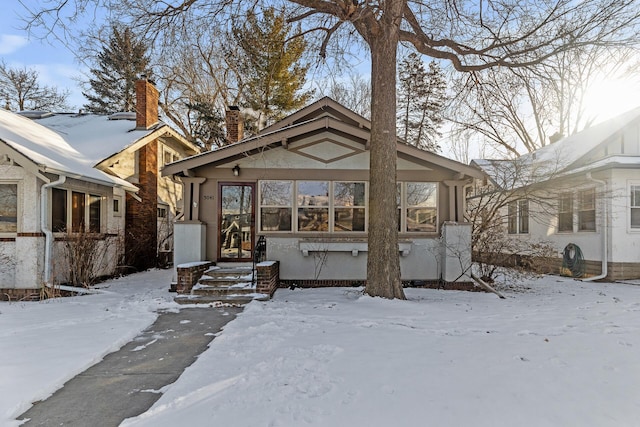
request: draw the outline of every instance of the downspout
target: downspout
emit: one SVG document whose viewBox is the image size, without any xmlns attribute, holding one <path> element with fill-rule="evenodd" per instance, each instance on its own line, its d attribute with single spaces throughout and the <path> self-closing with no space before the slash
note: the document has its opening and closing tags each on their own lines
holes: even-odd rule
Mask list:
<svg viewBox="0 0 640 427">
<path fill-rule="evenodd" d="M 602 261 L 601 274 L 597 276 L 581 279 L 581 281 L 593 281 L 603 279 L 607 276 L 608 272 L 608 226 L 607 205 L 606 200 L 602 199 L 603 209 L 603 223 L 602 227 L 603 241 L 603 254 Z M 591 172 L 587 172 L 587 178 L 591 181 L 603 185 L 604 194 L 606 194 L 607 186 L 606 181 L 593 178 Z"/>
<path fill-rule="evenodd" d="M 51 274 L 51 255 L 53 243 L 53 232 L 48 227 L 48 189 L 51 187 L 63 184 L 66 180 L 66 176 L 60 175 L 57 181 L 44 184 L 41 188 L 41 229 L 45 236 L 45 248 L 44 271 L 44 282 L 45 286 L 52 287 Z"/>
</svg>

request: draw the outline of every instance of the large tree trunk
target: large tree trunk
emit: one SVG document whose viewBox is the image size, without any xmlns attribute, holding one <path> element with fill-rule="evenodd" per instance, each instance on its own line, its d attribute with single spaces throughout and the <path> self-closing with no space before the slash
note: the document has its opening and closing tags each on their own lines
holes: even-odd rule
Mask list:
<svg viewBox="0 0 640 427">
<path fill-rule="evenodd" d="M 366 294 L 374 296 L 405 299 L 401 281 L 398 242 L 396 190 L 396 165 L 397 161 L 396 136 L 396 66 L 398 39 L 397 25 L 379 25 L 378 32 L 370 33 L 368 40 L 371 49 L 372 65 L 372 83 L 370 173 L 368 249 Z"/>
</svg>

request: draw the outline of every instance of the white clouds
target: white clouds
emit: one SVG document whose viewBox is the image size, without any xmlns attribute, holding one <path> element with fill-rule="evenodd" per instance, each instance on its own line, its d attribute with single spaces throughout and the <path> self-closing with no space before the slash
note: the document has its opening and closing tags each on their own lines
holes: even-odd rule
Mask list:
<svg viewBox="0 0 640 427">
<path fill-rule="evenodd" d="M 18 50 L 29 43 L 27 37 L 22 36 L 6 34 L 0 34 L 0 55 L 10 54 Z"/>
</svg>

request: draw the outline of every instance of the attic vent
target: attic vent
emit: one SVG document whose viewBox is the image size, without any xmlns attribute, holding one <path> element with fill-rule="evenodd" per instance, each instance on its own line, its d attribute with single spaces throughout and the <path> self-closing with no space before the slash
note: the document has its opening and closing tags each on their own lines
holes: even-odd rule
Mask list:
<svg viewBox="0 0 640 427">
<path fill-rule="evenodd" d="M 128 120 L 135 121 L 136 119 L 136 112 L 119 112 L 109 115 L 108 118 L 110 120 Z"/>
<path fill-rule="evenodd" d="M 40 119 L 48 117 L 53 116 L 53 112 L 41 111 L 21 111 L 16 114 L 18 114 L 27 118 L 32 119 Z"/>
</svg>

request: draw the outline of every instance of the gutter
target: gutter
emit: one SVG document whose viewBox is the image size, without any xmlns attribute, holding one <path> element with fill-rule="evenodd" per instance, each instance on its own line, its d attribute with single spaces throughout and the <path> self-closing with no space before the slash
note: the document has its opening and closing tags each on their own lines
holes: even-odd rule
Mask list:
<svg viewBox="0 0 640 427">
<path fill-rule="evenodd" d="M 45 286 L 52 287 L 51 273 L 52 267 L 52 262 L 51 257 L 53 242 L 53 232 L 48 227 L 48 188 L 62 184 L 66 181 L 66 175 L 59 175 L 58 180 L 44 184 L 41 188 L 41 227 L 42 231 L 45 235 L 45 248 L 44 271 L 44 282 Z"/>
<path fill-rule="evenodd" d="M 602 198 L 603 208 L 603 223 L 602 227 L 603 241 L 603 251 L 601 273 L 600 275 L 583 279 L 580 280 L 587 282 L 603 279 L 607 276 L 608 272 L 608 224 L 607 205 L 606 201 Z M 587 172 L 586 177 L 591 181 L 602 185 L 606 195 L 607 184 L 606 181 L 593 178 L 591 172 Z"/>
</svg>

